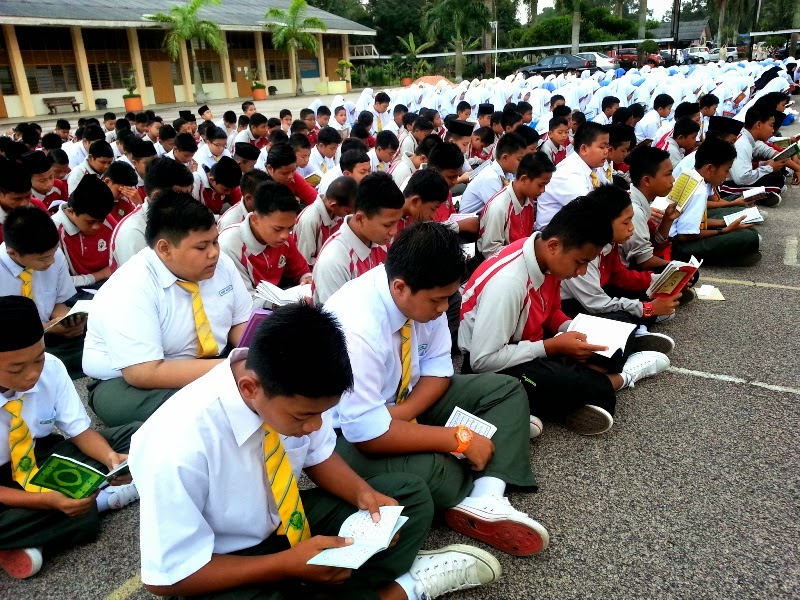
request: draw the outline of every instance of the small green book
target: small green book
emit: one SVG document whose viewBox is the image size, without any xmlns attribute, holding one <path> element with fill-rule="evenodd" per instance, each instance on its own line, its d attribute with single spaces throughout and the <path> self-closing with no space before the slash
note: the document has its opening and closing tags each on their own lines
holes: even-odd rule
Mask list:
<svg viewBox="0 0 800 600">
<path fill-rule="evenodd" d="M 74 459 L 53 453 L 42 465 L 29 483 L 60 492 L 66 496 L 75 499 L 82 499 L 87 497 L 97 490 L 108 485 L 113 478 L 129 473 L 127 461 L 125 461 L 107 474 Z"/>
</svg>

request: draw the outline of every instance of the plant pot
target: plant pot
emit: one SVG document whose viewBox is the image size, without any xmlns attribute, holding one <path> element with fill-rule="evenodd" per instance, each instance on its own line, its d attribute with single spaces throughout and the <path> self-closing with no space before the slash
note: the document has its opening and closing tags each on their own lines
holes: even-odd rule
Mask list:
<svg viewBox="0 0 800 600">
<path fill-rule="evenodd" d="M 410 77 L 404 77 L 401 82 L 403 86 L 410 86 L 413 82 L 412 78 Z"/>
<path fill-rule="evenodd" d="M 351 92 L 351 83 L 348 79 L 348 81 L 346 81 L 346 89 L 348 93 Z"/>
<path fill-rule="evenodd" d="M 143 104 L 141 96 L 136 96 L 132 97 L 124 97 L 124 107 L 127 112 L 141 112 L 143 109 Z"/>
<path fill-rule="evenodd" d="M 254 101 L 262 101 L 267 99 L 267 90 L 263 88 L 254 88 L 251 90 L 252 96 Z"/>
</svg>

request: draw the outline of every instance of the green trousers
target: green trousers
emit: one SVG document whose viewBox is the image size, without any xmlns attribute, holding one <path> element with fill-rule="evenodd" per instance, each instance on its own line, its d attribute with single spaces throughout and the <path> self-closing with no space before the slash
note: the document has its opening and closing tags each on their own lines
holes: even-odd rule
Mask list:
<svg viewBox="0 0 800 600">
<path fill-rule="evenodd" d="M 49 551 L 93 541 L 99 532 L 99 519 L 95 504 L 87 514 L 76 517 L 69 517 L 58 510 L 38 510 L 0 506 L 0 550 L 46 546 Z M 52 435 L 45 438 L 37 439 L 34 450 L 37 464 L 41 465 L 49 455 L 58 454 L 78 460 L 105 472 L 107 467 L 86 456 L 71 442 L 58 435 Z M 125 426 L 98 431 L 116 452 L 128 453 L 131 437 L 142 423 L 132 423 Z M 0 485 L 20 489 L 18 484 L 11 479 L 10 464 L 3 466 L 0 475 Z"/>
<path fill-rule="evenodd" d="M 93 380 L 87 387 L 89 392 L 88 401 L 89 405 L 101 421 L 108 426 L 114 427 L 133 422 L 144 422 L 169 398 L 176 393 L 179 389 L 142 389 L 129 385 L 124 378 L 120 377 L 109 380 Z"/>
<path fill-rule="evenodd" d="M 672 239 L 672 259 L 687 261 L 692 255 L 710 265 L 723 265 L 738 257 L 758 252 L 760 243 L 755 227 L 687 242 L 682 242 L 676 239 Z M 708 209 L 708 219 L 721 219 L 725 216 L 741 211 L 741 206 Z"/>
<path fill-rule="evenodd" d="M 396 545 L 372 557 L 344 583 L 335 587 L 313 586 L 294 581 L 288 581 L 280 584 L 248 587 L 192 597 L 193 600 L 297 600 L 315 597 L 317 593 L 329 593 L 326 597 L 353 600 L 371 600 L 379 598 L 377 590 L 408 571 L 429 530 L 433 516 L 433 504 L 426 485 L 420 478 L 410 474 L 383 475 L 367 478 L 368 483 L 379 492 L 395 499 L 404 508 L 403 515 L 409 517 L 409 521 L 400 529 L 398 541 Z M 337 536 L 342 524 L 356 509 L 340 499 L 320 489 L 301 490 L 302 503 L 313 535 Z M 288 549 L 289 545 L 285 536 L 274 534 L 258 545 L 232 554 L 247 556 L 274 554 Z"/>
<path fill-rule="evenodd" d="M 506 375 L 493 374 L 453 375 L 449 389 L 435 405 L 417 418 L 418 424 L 444 426 L 455 407 L 459 407 L 495 425 L 498 429 L 492 439 L 496 450 L 483 472 L 477 473 L 472 471 L 468 462 L 445 453 L 424 453 L 404 455 L 364 455 L 339 432 L 336 450 L 352 468 L 364 477 L 372 476 L 381 473 L 414 473 L 428 484 L 436 510 L 448 509 L 458 504 L 470 493 L 475 478 L 479 476 L 493 476 L 515 486 L 535 489 L 536 481 L 530 462 L 530 447 L 529 406 L 527 394 L 518 380 Z"/>
<path fill-rule="evenodd" d="M 50 334 L 45 334 L 45 341 L 46 351 L 60 359 L 64 364 L 72 380 L 86 377 L 82 370 L 82 357 L 85 338 L 84 334 L 75 338 L 67 338 Z"/>
</svg>

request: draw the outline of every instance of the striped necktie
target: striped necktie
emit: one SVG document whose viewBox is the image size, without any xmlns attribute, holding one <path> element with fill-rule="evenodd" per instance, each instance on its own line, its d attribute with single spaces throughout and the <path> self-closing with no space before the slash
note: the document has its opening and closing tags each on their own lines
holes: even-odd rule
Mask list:
<svg viewBox="0 0 800 600">
<path fill-rule="evenodd" d="M 503 185 L 504 186 L 508 186 L 511 180 L 505 177 L 501 177 L 501 181 Z"/>
<path fill-rule="evenodd" d="M 409 394 L 409 390 L 411 379 L 411 343 L 412 331 L 411 320 L 408 318 L 400 329 L 401 343 L 400 353 L 401 357 L 401 378 L 397 396 L 396 403 L 400 404 L 406 400 Z"/>
<path fill-rule="evenodd" d="M 8 400 L 3 407 L 11 416 L 9 427 L 9 440 L 12 474 L 13 479 L 27 492 L 41 492 L 50 491 L 27 483 L 38 472 L 34 451 L 34 440 L 30 430 L 21 415 L 24 396 L 14 400 Z"/>
<path fill-rule="evenodd" d="M 310 529 L 302 504 L 296 479 L 293 472 L 292 467 L 278 433 L 267 425 L 263 423 L 262 428 L 265 432 L 264 443 L 264 456 L 266 473 L 277 506 L 281 524 L 277 533 L 286 536 L 291 546 L 310 537 Z"/>
<path fill-rule="evenodd" d="M 378 162 L 378 171 L 384 171 L 384 164 L 382 162 Z"/>
<path fill-rule="evenodd" d="M 377 130 L 378 132 L 382 132 L 383 130 L 383 126 L 381 117 L 379 116 L 377 120 Z"/>
<path fill-rule="evenodd" d="M 199 283 L 184 281 L 176 281 L 177 285 L 191 294 L 191 298 L 198 341 L 198 345 L 197 358 L 207 358 L 219 355 L 219 349 L 213 334 L 211 324 L 204 309 L 199 287 Z"/>
<path fill-rule="evenodd" d="M 323 161 L 321 164 L 321 170 L 323 174 L 326 174 L 328 170 L 328 168 L 324 160 Z"/>
<path fill-rule="evenodd" d="M 24 297 L 31 299 L 33 299 L 32 281 L 33 273 L 32 269 L 27 268 L 20 272 L 18 276 L 22 280 L 21 295 Z"/>
<path fill-rule="evenodd" d="M 599 188 L 599 180 L 597 175 L 595 171 L 593 169 L 590 173 L 590 177 L 594 188 L 595 189 Z"/>
<path fill-rule="evenodd" d="M 611 163 L 609 163 L 606 170 L 606 176 L 609 183 L 612 183 L 613 171 L 613 167 Z"/>
</svg>

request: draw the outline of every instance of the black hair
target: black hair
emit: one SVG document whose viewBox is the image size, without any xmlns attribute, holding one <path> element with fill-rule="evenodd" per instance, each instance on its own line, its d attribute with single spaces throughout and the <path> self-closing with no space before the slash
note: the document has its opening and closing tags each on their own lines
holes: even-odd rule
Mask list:
<svg viewBox="0 0 800 600">
<path fill-rule="evenodd" d="M 281 126 L 281 120 L 275 117 L 270 117 L 267 123 L 268 129 L 273 129 L 282 127 Z M 243 116 L 241 117 L 247 118 L 249 123 L 249 118 Z"/>
<path fill-rule="evenodd" d="M 611 223 L 620 216 L 625 209 L 631 205 L 631 199 L 628 192 L 615 185 L 603 185 L 586 194 L 586 200 L 597 204 L 599 213 L 602 215 L 602 219 L 606 220 Z"/>
<path fill-rule="evenodd" d="M 109 187 L 102 183 L 98 188 L 96 192 L 89 195 L 80 193 L 80 186 L 69 196 L 68 205 L 73 211 L 75 215 L 87 214 L 94 219 L 102 221 L 106 219 L 114 206 L 114 199 L 113 194 Z"/>
<path fill-rule="evenodd" d="M 439 114 L 438 111 L 432 108 L 421 108 L 418 113 L 418 117 L 422 117 L 434 122 L 437 115 Z M 451 118 L 456 118 L 453 114 Z"/>
<path fill-rule="evenodd" d="M 525 101 L 521 101 L 517 103 L 517 112 L 523 115 L 528 112 L 532 112 L 533 108 L 529 102 Z"/>
<path fill-rule="evenodd" d="M 7 247 L 22 255 L 43 254 L 58 246 L 59 242 L 59 235 L 55 224 L 48 213 L 34 206 L 30 206 L 17 208 L 9 213 L 3 225 L 4 241 Z"/>
<path fill-rule="evenodd" d="M 188 123 L 188 121 L 182 118 L 176 118 L 172 123 L 173 127 L 176 131 L 180 131 L 180 130 L 184 125 Z"/>
<path fill-rule="evenodd" d="M 343 172 L 347 171 L 352 172 L 356 165 L 361 163 L 370 162 L 370 158 L 366 152 L 358 150 L 349 150 L 342 153 L 340 159 L 339 164 L 342 171 Z"/>
<path fill-rule="evenodd" d="M 278 143 L 288 143 L 290 138 L 281 128 L 271 130 L 267 137 L 268 141 L 271 146 Z M 302 133 L 294 133 L 293 131 L 292 136 L 299 135 L 307 138 L 307 135 Z"/>
<path fill-rule="evenodd" d="M 396 151 L 399 147 L 399 141 L 396 135 L 391 131 L 385 130 L 380 132 L 376 136 L 376 148 L 390 149 Z"/>
<path fill-rule="evenodd" d="M 126 130 L 131 131 L 131 123 L 126 119 L 122 118 L 115 121 L 115 131 Z"/>
<path fill-rule="evenodd" d="M 107 121 L 112 120 L 116 121 L 117 118 L 115 113 L 111 112 L 105 112 L 103 116 L 103 121 Z"/>
<path fill-rule="evenodd" d="M 642 119 L 645 113 L 645 106 L 639 103 L 635 103 L 628 106 L 629 110 L 630 109 L 632 114 L 635 119 Z"/>
<path fill-rule="evenodd" d="M 324 195 L 341 206 L 352 207 L 354 204 L 358 188 L 358 184 L 352 177 L 346 176 L 341 176 L 334 180 L 328 187 Z"/>
<path fill-rule="evenodd" d="M 148 120 L 147 116 L 144 112 L 140 112 L 135 115 L 135 123 L 140 124 L 138 123 L 142 123 L 146 124 Z"/>
<path fill-rule="evenodd" d="M 578 152 L 583 145 L 591 146 L 601 135 L 608 134 L 608 132 L 605 126 L 592 122 L 586 122 L 579 127 L 575 133 L 573 143 L 575 151 Z"/>
<path fill-rule="evenodd" d="M 548 131 L 553 131 L 560 126 L 568 126 L 568 122 L 566 118 L 562 117 L 554 117 L 549 120 L 548 127 Z"/>
<path fill-rule="evenodd" d="M 355 200 L 354 210 L 365 214 L 368 218 L 372 218 L 383 209 L 401 209 L 404 204 L 403 194 L 389 174 L 384 172 L 374 172 L 363 178 L 359 184 Z"/>
<path fill-rule="evenodd" d="M 85 119 L 85 126 L 87 127 L 92 126 L 101 127 L 100 121 L 96 118 L 94 117 L 90 117 Z M 38 128 L 38 124 L 34 123 L 29 124 Z"/>
<path fill-rule="evenodd" d="M 606 131 L 609 135 L 609 143 L 611 147 L 618 148 L 627 141 L 632 143 L 632 147 L 636 145 L 635 129 L 630 126 L 622 124 L 616 124 L 614 125 L 606 126 Z"/>
<path fill-rule="evenodd" d="M 620 99 L 614 96 L 607 96 L 602 99 L 601 104 L 601 110 L 604 111 L 607 109 L 611 108 L 615 105 L 620 105 Z"/>
<path fill-rule="evenodd" d="M 433 168 L 440 171 L 451 169 L 462 169 L 464 162 L 464 155 L 460 148 L 455 144 L 451 142 L 444 142 L 435 146 L 428 155 L 428 168 Z"/>
<path fill-rule="evenodd" d="M 581 111 L 577 110 L 571 113 L 571 120 L 575 123 L 579 125 L 579 126 L 587 122 L 585 114 Z"/>
<path fill-rule="evenodd" d="M 148 118 L 147 123 L 148 127 L 152 126 L 155 123 L 159 123 L 163 124 L 163 118 L 159 116 L 155 115 L 148 115 Z"/>
<path fill-rule="evenodd" d="M 92 142 L 100 140 L 105 141 L 105 134 L 102 130 L 99 125 L 91 125 L 84 128 L 82 139 Z"/>
<path fill-rule="evenodd" d="M 211 210 L 203 204 L 198 202 L 189 194 L 166 190 L 159 195 L 158 201 L 150 204 L 147 215 L 145 231 L 145 241 L 150 248 L 154 248 L 159 239 L 165 239 L 173 246 L 177 246 L 194 231 L 207 231 L 216 226 L 215 217 Z"/>
<path fill-rule="evenodd" d="M 522 121 L 522 115 L 515 111 L 511 111 L 507 110 L 502 113 L 502 117 L 500 123 L 504 130 Z"/>
<path fill-rule="evenodd" d="M 516 173 L 517 180 L 524 175 L 531 179 L 535 179 L 546 173 L 552 173 L 556 171 L 556 167 L 544 152 L 539 151 L 526 154 L 521 160 Z"/>
<path fill-rule="evenodd" d="M 34 128 L 29 126 L 25 128 L 22 132 L 21 137 L 21 142 L 29 147 L 33 146 L 34 147 L 38 145 L 40 141 L 40 133 Z"/>
<path fill-rule="evenodd" d="M 727 163 L 731 163 L 735 160 L 737 153 L 735 146 L 715 137 L 710 138 L 706 138 L 702 144 L 696 149 L 695 169 L 699 169 L 707 165 L 718 167 Z M 747 113 L 750 114 L 751 108 Z"/>
<path fill-rule="evenodd" d="M 366 153 L 368 150 L 367 145 L 360 139 L 351 136 L 346 139 L 342 143 L 340 147 L 340 153 L 344 154 L 343 153 L 349 150 L 357 150 L 362 151 Z"/>
<path fill-rule="evenodd" d="M 266 116 L 257 112 L 252 114 L 249 118 L 249 125 L 251 128 L 266 124 L 268 120 Z"/>
<path fill-rule="evenodd" d="M 48 157 L 50 161 L 51 165 L 69 165 L 69 157 L 63 149 L 55 149 L 50 151 Z"/>
<path fill-rule="evenodd" d="M 249 107 L 251 106 L 255 106 L 254 102 L 250 100 L 249 100 L 242 102 L 241 108 L 242 112 L 246 112 Z"/>
<path fill-rule="evenodd" d="M 585 197 L 579 197 L 561 208 L 543 229 L 540 238 L 545 241 L 556 237 L 560 242 L 564 251 L 580 248 L 587 244 L 602 248 L 613 240 L 613 229 L 611 220 L 603 218 L 599 210 L 598 203 L 590 201 Z"/>
<path fill-rule="evenodd" d="M 636 147 L 627 157 L 626 162 L 629 166 L 629 172 L 632 184 L 638 187 L 643 177 L 646 176 L 655 177 L 662 163 L 670 158 L 668 152 L 655 147 L 647 145 Z"/>
<path fill-rule="evenodd" d="M 377 104 L 390 103 L 391 100 L 389 95 L 384 92 L 380 92 L 378 93 L 377 93 L 374 99 L 374 103 Z"/>
<path fill-rule="evenodd" d="M 699 103 L 686 102 L 682 102 L 675 108 L 674 113 L 674 117 L 675 121 L 676 121 L 685 117 L 690 117 L 700 112 L 700 107 Z"/>
<path fill-rule="evenodd" d="M 653 108 L 657 110 L 659 109 L 666 108 L 674 104 L 674 99 L 670 95 L 666 94 L 660 94 L 655 97 L 653 104 Z"/>
<path fill-rule="evenodd" d="M 125 119 L 130 121 L 134 121 L 136 116 L 134 112 L 130 111 L 129 111 L 127 112 L 126 112 L 124 117 Z"/>
<path fill-rule="evenodd" d="M 496 112 L 492 113 L 491 119 L 491 123 L 492 125 L 496 124 L 500 124 L 502 121 L 503 112 L 501 111 L 494 111 Z"/>
<path fill-rule="evenodd" d="M 237 120 L 237 116 L 235 112 L 231 110 L 230 110 L 223 112 L 223 122 L 226 123 L 233 123 L 235 124 Z"/>
<path fill-rule="evenodd" d="M 699 99 L 699 104 L 701 108 L 708 108 L 720 104 L 720 100 L 716 95 L 712 94 L 706 94 Z"/>
<path fill-rule="evenodd" d="M 553 94 L 555 95 L 551 96 L 550 104 L 551 108 L 557 101 L 565 101 L 565 97 L 563 95 L 557 94 Z"/>
<path fill-rule="evenodd" d="M 114 153 L 110 145 L 104 140 L 100 140 L 92 143 L 89 148 L 88 154 L 94 158 L 114 158 Z"/>
<path fill-rule="evenodd" d="M 239 115 L 237 119 L 237 127 L 243 127 L 241 128 L 249 127 L 250 122 L 250 118 L 248 116 L 244 115 Z"/>
<path fill-rule="evenodd" d="M 440 203 L 446 201 L 449 195 L 449 187 L 443 176 L 437 171 L 430 169 L 419 169 L 410 177 L 406 186 L 403 191 L 403 195 L 406 199 L 417 195 L 423 203 L 437 202 Z"/>
<path fill-rule="evenodd" d="M 539 134 L 534 128 L 526 126 L 522 126 L 517 128 L 513 133 L 525 141 L 525 148 L 535 144 L 538 146 L 539 141 L 541 136 Z"/>
<path fill-rule="evenodd" d="M 626 124 L 629 119 L 633 118 L 633 114 L 630 108 L 626 107 L 619 107 L 612 116 L 612 124 Z"/>
<path fill-rule="evenodd" d="M 50 151 L 55 149 L 59 149 L 63 146 L 63 141 L 59 135 L 55 133 L 48 133 L 41 137 L 41 143 L 43 150 Z"/>
<path fill-rule="evenodd" d="M 497 143 L 495 153 L 496 157 L 499 158 L 505 154 L 513 154 L 526 148 L 525 139 L 514 133 L 508 133 L 503 135 Z"/>
<path fill-rule="evenodd" d="M 366 127 L 371 127 L 374 121 L 374 116 L 372 112 L 364 110 L 366 111 L 361 111 L 357 117 L 356 122 L 358 124 L 360 124 Z"/>
<path fill-rule="evenodd" d="M 473 131 L 472 136 L 478 137 L 479 140 L 486 146 L 491 145 L 494 140 L 494 134 L 489 127 L 479 127 Z"/>
<path fill-rule="evenodd" d="M 300 132 L 309 131 L 308 125 L 302 120 L 297 119 L 292 122 L 290 129 L 290 133 L 293 134 Z"/>
<path fill-rule="evenodd" d="M 282 109 L 279 113 L 279 118 L 282 119 L 287 116 L 292 116 L 292 112 L 290 110 L 286 109 Z"/>
<path fill-rule="evenodd" d="M 339 145 L 341 142 L 341 135 L 332 127 L 327 126 L 320 129 L 317 135 L 317 144 L 327 145 L 334 144 Z"/>
<path fill-rule="evenodd" d="M 765 105 L 770 107 L 774 111 L 781 102 L 788 102 L 790 98 L 788 94 L 781 92 L 770 92 L 760 97 L 753 105 Z"/>
<path fill-rule="evenodd" d="M 342 105 L 340 106 L 335 107 L 334 112 L 333 110 L 334 115 L 339 113 L 341 111 L 346 111 L 346 108 Z"/>
<path fill-rule="evenodd" d="M 122 144 L 122 147 L 125 153 L 132 153 L 136 144 L 141 141 L 141 138 L 137 135 L 130 131 L 121 132 L 117 138 L 117 142 Z"/>
<path fill-rule="evenodd" d="M 211 123 L 206 132 L 206 138 L 208 142 L 221 139 L 227 140 L 228 136 L 227 132 L 220 128 Z"/>
<path fill-rule="evenodd" d="M 393 116 L 395 116 L 399 114 L 405 114 L 409 112 L 409 110 L 407 106 L 403 104 L 399 103 L 394 106 L 392 113 L 393 111 Z"/>
<path fill-rule="evenodd" d="M 700 129 L 700 125 L 690 117 L 685 116 L 675 122 L 672 136 L 675 140 L 679 137 L 696 136 Z"/>
<path fill-rule="evenodd" d="M 359 123 L 355 123 L 351 129 L 350 134 L 350 138 L 353 138 L 361 140 L 365 140 L 369 138 L 370 134 L 369 127 L 363 124 Z"/>
<path fill-rule="evenodd" d="M 322 308 L 299 302 L 275 309 L 272 314 L 259 325 L 250 344 L 245 366 L 255 373 L 267 398 L 282 396 L 288 397 L 301 396 L 313 399 L 338 397 L 353 388 L 353 375 L 345 337 L 336 317 Z M 306 364 L 314 364 L 315 377 L 306 377 Z M 309 348 L 307 340 L 315 340 Z"/>
<path fill-rule="evenodd" d="M 113 161 L 102 175 L 103 179 L 109 178 L 114 183 L 125 186 L 134 187 L 138 185 L 138 176 L 136 170 L 128 163 L 124 161 Z"/>
<path fill-rule="evenodd" d="M 255 169 L 243 174 L 240 181 L 240 190 L 242 195 L 250 194 L 254 195 L 260 185 L 265 182 L 271 180 L 268 174 L 262 170 Z"/>
<path fill-rule="evenodd" d="M 293 192 L 285 185 L 272 181 L 266 181 L 257 187 L 253 201 L 253 211 L 262 217 L 277 212 L 290 212 L 299 213 L 301 209 L 300 205 Z"/>
<path fill-rule="evenodd" d="M 324 105 L 320 105 L 317 109 L 317 117 L 322 116 L 331 116 L 331 111 L 328 107 Z"/>
<path fill-rule="evenodd" d="M 166 140 L 175 139 L 177 135 L 176 131 L 172 125 L 166 124 L 161 127 L 159 131 L 159 140 Z"/>
<path fill-rule="evenodd" d="M 428 157 L 433 149 L 440 144 L 444 143 L 440 137 L 434 134 L 429 134 L 420 142 L 418 144 L 414 152 L 415 155 Z"/>
<path fill-rule="evenodd" d="M 291 146 L 286 142 L 281 142 L 272 145 L 267 155 L 266 164 L 274 169 L 276 169 L 291 165 L 296 163 L 296 158 L 295 153 Z"/>
<path fill-rule="evenodd" d="M 457 105 L 456 109 L 456 113 L 459 114 L 465 111 L 470 111 L 471 113 L 471 106 L 469 102 L 462 100 Z"/>
<path fill-rule="evenodd" d="M 756 103 L 755 105 L 749 108 L 745 116 L 745 128 L 750 129 L 759 122 L 765 123 L 775 116 L 775 108 L 771 107 L 766 104 L 760 104 Z"/>
<path fill-rule="evenodd" d="M 389 282 L 399 278 L 404 281 L 412 293 L 451 285 L 462 280 L 466 274 L 466 260 L 458 235 L 441 224 L 431 221 L 414 225 L 401 231 L 390 246 L 385 263 L 386 272 Z"/>
<path fill-rule="evenodd" d="M 309 108 L 302 108 L 299 114 L 300 119 L 303 120 L 310 116 L 315 116 L 315 114 L 313 110 Z"/>
<path fill-rule="evenodd" d="M 553 117 L 558 117 L 571 118 L 572 113 L 572 109 L 568 106 L 564 105 L 559 105 L 553 109 L 552 114 Z"/>
<path fill-rule="evenodd" d="M 181 133 L 176 135 L 174 145 L 175 149 L 180 151 L 193 152 L 191 153 L 197 152 L 198 146 L 192 134 L 188 133 Z"/>
<path fill-rule="evenodd" d="M 156 193 L 171 189 L 174 186 L 186 186 L 194 184 L 194 177 L 187 167 L 183 164 L 168 157 L 164 156 L 155 158 L 148 163 L 145 169 L 144 182 L 145 191 L 149 199 L 153 200 Z"/>
<path fill-rule="evenodd" d="M 55 129 L 60 130 L 69 130 L 71 129 L 70 124 L 66 119 L 58 119 L 56 122 Z"/>
<path fill-rule="evenodd" d="M 311 149 L 311 144 L 309 138 L 305 135 L 300 133 L 296 133 L 288 138 L 288 142 L 292 148 L 296 152 L 302 149 Z"/>
<path fill-rule="evenodd" d="M 413 131 L 434 131 L 434 126 L 432 121 L 424 117 L 421 116 L 414 120 Z"/>
<path fill-rule="evenodd" d="M 220 161 L 215 163 L 208 172 L 209 177 L 213 178 L 216 184 L 223 186 L 232 190 L 239 186 L 242 174 L 240 165 L 232 157 L 222 157 Z"/>
<path fill-rule="evenodd" d="M 198 135 L 207 137 L 207 133 L 210 128 L 215 128 L 215 126 L 212 122 L 208 121 L 203 121 L 198 127 L 197 131 Z"/>
</svg>

